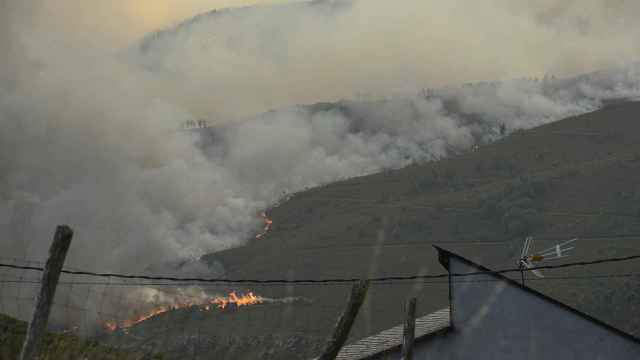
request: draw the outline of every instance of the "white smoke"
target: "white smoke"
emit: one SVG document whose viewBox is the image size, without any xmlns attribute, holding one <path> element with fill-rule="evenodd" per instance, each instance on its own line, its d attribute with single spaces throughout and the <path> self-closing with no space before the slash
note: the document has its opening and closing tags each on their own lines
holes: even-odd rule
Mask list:
<svg viewBox="0 0 640 360">
<path fill-rule="evenodd" d="M 68 223 L 76 232 L 67 264 L 92 270 L 141 271 L 151 264 L 197 258 L 206 253 L 242 245 L 258 231 L 262 220 L 256 215 L 286 194 L 332 181 L 434 159 L 498 138 L 501 124 L 508 129 L 526 128 L 599 108 L 605 99 L 638 96 L 639 67 L 634 64 L 578 78 L 504 81 L 464 86 L 443 85 L 477 79 L 503 79 L 518 73 L 542 77 L 546 71 L 564 75 L 635 60 L 637 25 L 604 24 L 614 13 L 627 20 L 636 5 L 605 5 L 606 1 L 588 1 L 588 13 L 578 14 L 578 2 L 557 9 L 495 0 L 492 7 L 458 0 L 435 6 L 433 2 L 405 1 L 402 6 L 380 1 L 346 3 L 334 1 L 240 10 L 203 16 L 176 29 L 155 35 L 115 53 L 92 38 L 80 25 L 47 28 L 33 19 L 41 2 L 30 1 L 5 8 L 3 24 L 11 30 L 0 34 L 0 49 L 10 49 L 0 72 L 0 230 L 8 237 L 0 242 L 2 256 L 44 259 L 55 224 Z M 209 131 L 177 131 L 182 122 L 208 118 L 216 126 Z M 304 107 L 293 104 L 354 97 L 359 93 L 374 99 Z M 97 20 L 113 21 L 103 6 Z M 508 40 L 498 25 L 511 27 Z M 279 110 L 253 115 L 274 107 Z M 431 83 L 434 89 L 421 91 Z M 64 0 L 65 5 L 81 2 Z"/>
</svg>

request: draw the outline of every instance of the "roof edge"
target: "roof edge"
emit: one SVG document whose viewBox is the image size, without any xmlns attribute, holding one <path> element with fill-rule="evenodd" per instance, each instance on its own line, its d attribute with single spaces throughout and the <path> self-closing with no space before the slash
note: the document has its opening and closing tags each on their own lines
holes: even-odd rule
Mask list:
<svg viewBox="0 0 640 360">
<path fill-rule="evenodd" d="M 574 308 L 562 302 L 524 285 L 519 282 L 500 274 L 496 273 L 491 270 L 468 259 L 452 252 L 435 245 L 432 246 L 438 251 L 438 257 L 440 262 L 449 273 L 450 271 L 449 265 L 450 261 L 450 258 L 454 258 L 466 264 L 476 268 L 480 271 L 487 272 L 489 273 L 487 275 L 504 281 L 523 290 L 543 299 L 551 303 L 561 307 L 579 316 L 584 318 L 593 323 L 609 330 L 628 339 L 640 344 L 640 338 L 635 336 L 594 317 Z"/>
<path fill-rule="evenodd" d="M 452 256 L 456 256 L 456 255 L 436 245 L 432 245 L 436 250 L 438 253 L 438 260 L 443 267 L 448 271 L 449 271 L 449 257 Z"/>
</svg>

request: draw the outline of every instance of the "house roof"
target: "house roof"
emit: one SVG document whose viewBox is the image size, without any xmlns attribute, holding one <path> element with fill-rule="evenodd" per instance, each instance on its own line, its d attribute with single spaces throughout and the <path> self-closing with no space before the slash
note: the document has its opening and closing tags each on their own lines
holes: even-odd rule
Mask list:
<svg viewBox="0 0 640 360">
<path fill-rule="evenodd" d="M 610 325 L 557 300 L 537 291 L 501 274 L 493 272 L 489 269 L 485 267 L 454 253 L 434 245 L 434 247 L 438 252 L 439 262 L 449 271 L 449 259 L 454 258 L 470 266 L 475 267 L 478 271 L 487 272 L 487 275 L 506 282 L 513 286 L 515 286 L 528 293 L 573 313 L 597 325 L 605 328 L 612 332 L 629 339 L 640 344 L 640 338 L 634 336 L 620 329 Z"/>
<path fill-rule="evenodd" d="M 589 321 L 608 330 L 640 344 L 640 339 L 559 301 L 523 285 L 512 279 L 495 272 L 485 267 L 454 253 L 434 245 L 438 253 L 440 263 L 449 271 L 449 259 L 454 258 L 483 272 L 487 272 L 487 275 L 504 281 L 522 290 L 584 318 Z M 374 355 L 397 349 L 402 345 L 403 331 L 403 325 L 398 325 L 343 347 L 336 358 L 338 360 L 356 360 L 365 359 Z M 415 334 L 415 339 L 419 340 L 447 332 L 452 328 L 450 316 L 450 308 L 445 308 L 416 319 Z"/>
<path fill-rule="evenodd" d="M 338 360 L 353 360 L 364 359 L 370 356 L 391 350 L 402 345 L 403 331 L 403 325 L 398 325 L 371 336 L 360 340 L 342 348 L 336 358 Z M 415 340 L 446 331 L 450 328 L 450 311 L 448 307 L 416 319 L 415 330 Z"/>
</svg>

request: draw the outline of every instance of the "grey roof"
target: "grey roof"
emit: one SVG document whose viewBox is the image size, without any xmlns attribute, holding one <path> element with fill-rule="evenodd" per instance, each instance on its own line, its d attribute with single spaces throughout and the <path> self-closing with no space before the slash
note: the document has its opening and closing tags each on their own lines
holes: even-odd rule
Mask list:
<svg viewBox="0 0 640 360">
<path fill-rule="evenodd" d="M 402 344 L 403 330 L 403 325 L 399 325 L 355 342 L 342 348 L 336 359 L 339 360 L 353 360 L 364 359 L 370 356 L 389 350 Z M 416 339 L 441 331 L 450 327 L 450 311 L 448 307 L 416 319 L 415 334 Z"/>
<path fill-rule="evenodd" d="M 595 324 L 635 342 L 640 344 L 640 338 L 633 335 L 580 311 L 566 304 L 528 287 L 521 284 L 521 282 L 514 280 L 498 272 L 495 272 L 485 267 L 454 253 L 434 245 L 432 246 L 437 250 L 440 263 L 449 271 L 449 258 L 452 257 L 469 265 L 478 269 L 478 271 L 484 272 L 493 277 L 501 280 L 507 283 L 544 300 L 586 319 Z"/>
</svg>

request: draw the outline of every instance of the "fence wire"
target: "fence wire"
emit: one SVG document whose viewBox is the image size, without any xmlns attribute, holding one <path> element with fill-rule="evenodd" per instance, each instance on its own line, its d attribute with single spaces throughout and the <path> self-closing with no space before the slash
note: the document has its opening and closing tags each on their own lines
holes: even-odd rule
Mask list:
<svg viewBox="0 0 640 360">
<path fill-rule="evenodd" d="M 249 280 L 172 278 L 164 276 L 137 276 L 130 274 L 101 274 L 66 268 L 59 282 L 49 322 L 50 335 L 46 339 L 43 351 L 49 359 L 286 359 L 311 359 L 318 355 L 331 333 L 338 317 L 344 309 L 352 279 L 297 279 L 293 276 L 286 279 Z M 519 268 L 458 274 L 427 274 L 374 278 L 367 300 L 361 309 L 351 335 L 354 340 L 402 323 L 404 300 L 410 296 L 418 297 L 419 315 L 425 315 L 446 305 L 449 282 L 490 282 L 502 280 L 485 277 L 488 273 L 512 275 L 515 280 L 520 278 Z M 16 359 L 18 354 L 40 285 L 43 262 L 0 258 L 0 359 Z M 631 272 L 605 273 L 597 269 L 599 264 L 628 261 L 640 258 L 634 255 L 541 267 L 547 271 L 543 279 L 527 275 L 526 282 L 581 281 L 587 280 L 610 281 L 617 280 L 638 281 L 640 273 Z M 596 269 L 587 273 L 571 274 L 564 270 L 574 267 Z"/>
<path fill-rule="evenodd" d="M 336 320 L 343 308 L 350 289 L 349 284 L 333 284 L 328 292 L 342 294 L 334 299 L 319 298 L 317 293 L 327 291 L 325 284 L 322 290 L 281 284 L 275 284 L 252 287 L 241 284 L 219 284 L 188 282 L 173 284 L 159 284 L 151 280 L 106 279 L 98 282 L 92 275 L 61 274 L 49 320 L 49 330 L 53 335 L 45 341 L 43 352 L 53 359 L 210 359 L 214 353 L 216 358 L 234 359 L 245 358 L 278 359 L 291 358 L 310 358 L 317 356 L 332 330 Z M 16 359 L 18 354 L 40 285 L 40 272 L 10 267 L 0 268 L 0 315 L 0 354 L 0 359 Z M 13 265 L 22 266 L 16 261 Z"/>
</svg>

